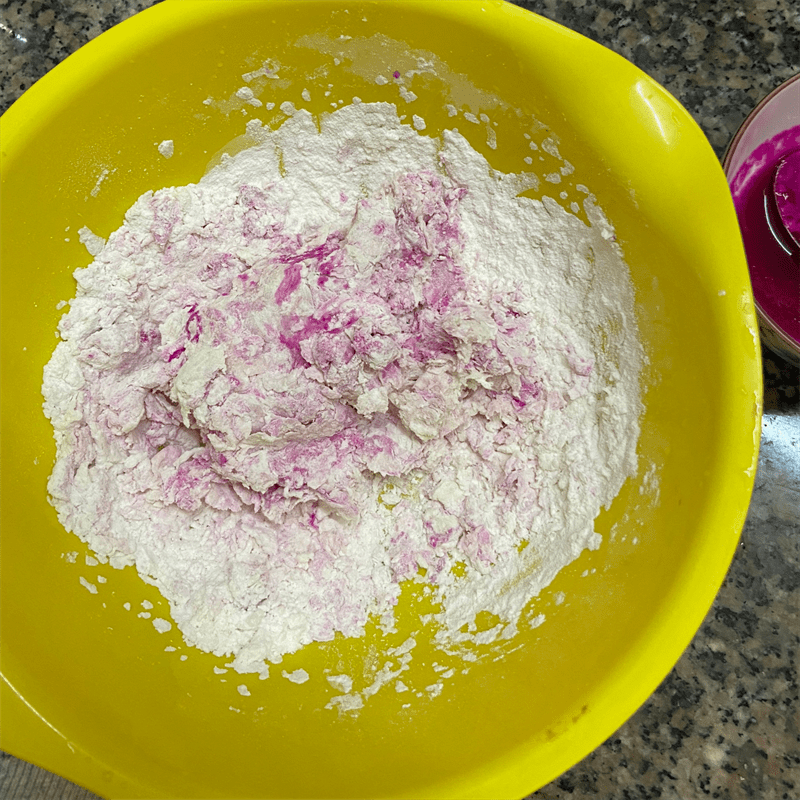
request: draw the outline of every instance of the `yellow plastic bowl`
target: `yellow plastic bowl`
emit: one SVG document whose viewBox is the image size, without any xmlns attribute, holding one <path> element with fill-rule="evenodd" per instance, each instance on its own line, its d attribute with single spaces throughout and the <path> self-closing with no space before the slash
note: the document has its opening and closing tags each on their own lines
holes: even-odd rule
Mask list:
<svg viewBox="0 0 800 800">
<path fill-rule="evenodd" d="M 190 0 L 157 5 L 97 38 L 32 87 L 2 118 L 2 747 L 109 797 L 519 797 L 546 783 L 594 749 L 635 711 L 679 658 L 710 606 L 735 550 L 752 488 L 760 429 L 760 358 L 750 285 L 734 211 L 722 170 L 701 131 L 673 98 L 631 64 L 585 38 L 510 5 L 496 2 L 208 2 Z M 135 614 L 145 597 L 167 616 L 166 602 L 131 570 L 100 570 L 109 578 L 95 597 L 77 579 L 96 574 L 82 562 L 87 550 L 60 526 L 46 499 L 46 480 L 55 456 L 50 427 L 41 410 L 41 374 L 55 344 L 58 302 L 74 295 L 73 269 L 91 261 L 75 233 L 83 225 L 104 236 L 120 225 L 124 212 L 143 191 L 198 180 L 212 155 L 243 131 L 245 119 L 265 110 L 224 112 L 202 100 L 231 98 L 246 73 L 270 58 L 284 66 L 261 99 L 288 100 L 323 112 L 333 99 L 398 100 L 396 86 L 375 84 L 378 69 L 415 67 L 415 50 L 435 54 L 438 76 L 415 77 L 413 111 L 427 119 L 429 133 L 455 123 L 443 108 L 446 102 L 497 121 L 497 150 L 486 147 L 486 129 L 458 118 L 460 128 L 499 170 L 518 171 L 527 150 L 523 132 L 555 134 L 579 181 L 591 187 L 614 224 L 636 287 L 640 329 L 649 360 L 640 450 L 642 469 L 598 523 L 605 543 L 567 568 L 537 602 L 548 621 L 520 636 L 521 649 L 455 677 L 436 700 L 416 699 L 408 710 L 394 691 L 381 691 L 354 720 L 321 709 L 330 693 L 321 670 L 363 657 L 361 642 L 312 647 L 285 660 L 285 668 L 307 667 L 313 679 L 299 687 L 277 676 L 261 682 L 212 673 L 224 660 L 192 650 L 184 663 L 163 647 L 182 644 L 176 630 L 161 637 Z M 176 155 L 166 161 L 154 145 L 173 138 Z M 412 678 L 424 680 L 425 652 L 415 655 Z M 247 682 L 252 697 L 241 698 L 234 687 Z M 653 464 L 658 492 L 643 476 Z M 62 553 L 78 550 L 78 563 L 65 563 Z M 310 106 L 299 97 L 306 87 L 313 94 Z M 336 46 L 350 54 L 332 63 Z M 559 606 L 552 599 L 561 590 L 568 600 Z"/>
</svg>

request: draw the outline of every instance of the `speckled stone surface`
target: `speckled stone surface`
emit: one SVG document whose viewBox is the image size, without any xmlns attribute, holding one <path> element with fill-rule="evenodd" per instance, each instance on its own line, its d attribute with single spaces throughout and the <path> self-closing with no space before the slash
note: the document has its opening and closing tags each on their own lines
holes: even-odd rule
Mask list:
<svg viewBox="0 0 800 800">
<path fill-rule="evenodd" d="M 642 708 L 606 742 L 567 773 L 529 797 L 544 800 L 632 800 L 716 798 L 723 800 L 800 800 L 800 706 L 797 665 L 800 652 L 800 380 L 797 369 L 764 350 L 765 418 L 756 487 L 739 549 L 717 599 L 704 624 L 675 668 Z M 695 117 L 719 155 L 757 100 L 800 69 L 800 5 L 794 0 L 667 0 L 659 3 L 646 0 L 520 0 L 517 4 L 544 15 L 602 43 L 634 62 L 672 92 Z M 4 110 L 33 82 L 89 39 L 152 3 L 143 0 L 0 0 L 0 109 Z M 86 800 L 94 795 L 9 756 L 0 754 L 0 799 L 5 800 Z"/>
</svg>

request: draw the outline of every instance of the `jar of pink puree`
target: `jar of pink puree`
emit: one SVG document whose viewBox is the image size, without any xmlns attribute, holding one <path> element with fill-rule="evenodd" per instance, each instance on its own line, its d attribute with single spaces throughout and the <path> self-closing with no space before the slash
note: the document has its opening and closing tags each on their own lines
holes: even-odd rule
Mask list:
<svg viewBox="0 0 800 800">
<path fill-rule="evenodd" d="M 781 85 L 759 103 L 743 123 L 726 152 L 723 165 L 731 190 L 742 234 L 763 341 L 769 348 L 788 361 L 800 366 L 800 73 Z"/>
</svg>

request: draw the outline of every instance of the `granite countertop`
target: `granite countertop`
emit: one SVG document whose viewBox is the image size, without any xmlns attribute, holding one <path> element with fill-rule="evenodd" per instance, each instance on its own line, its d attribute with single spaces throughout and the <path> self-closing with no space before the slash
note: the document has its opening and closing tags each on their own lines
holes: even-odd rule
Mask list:
<svg viewBox="0 0 800 800">
<path fill-rule="evenodd" d="M 671 673 L 639 711 L 602 745 L 572 769 L 530 797 L 545 800 L 692 798 L 796 800 L 800 797 L 800 707 L 797 666 L 800 637 L 800 385 L 798 370 L 764 349 L 765 417 L 756 486 L 741 542 L 722 589 L 699 632 Z M 800 70 L 800 11 L 795 0 L 570 0 L 519 0 L 519 5 L 542 14 L 608 46 L 641 67 L 679 99 L 699 123 L 719 156 L 750 109 L 770 90 Z M 0 0 L 0 110 L 4 110 L 33 82 L 84 43 L 125 18 L 153 4 L 147 0 Z M 86 800 L 95 796 L 60 778 L 0 753 L 0 800 Z"/>
</svg>

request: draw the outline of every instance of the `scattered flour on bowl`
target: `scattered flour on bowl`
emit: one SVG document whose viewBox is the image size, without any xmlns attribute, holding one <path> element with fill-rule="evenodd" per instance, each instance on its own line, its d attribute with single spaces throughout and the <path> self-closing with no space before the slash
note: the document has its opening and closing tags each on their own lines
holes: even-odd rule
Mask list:
<svg viewBox="0 0 800 800">
<path fill-rule="evenodd" d="M 310 676 L 306 670 L 300 668 L 291 672 L 285 671 L 287 670 L 282 671 L 282 676 L 293 683 L 301 684 L 307 682 Z"/>
<path fill-rule="evenodd" d="M 267 665 L 311 642 L 362 636 L 371 616 L 389 631 L 403 581 L 423 582 L 442 606 L 433 618 L 441 648 L 512 638 L 525 605 L 566 565 L 601 542 L 592 522 L 637 467 L 640 352 L 628 271 L 604 216 L 586 199 L 587 225 L 552 201 L 519 196 L 535 179 L 498 173 L 455 131 L 434 140 L 399 122 L 394 105 L 359 103 L 320 119 L 296 109 L 277 131 L 260 131 L 261 143 L 222 162 L 196 184 L 145 193 L 106 242 L 83 230 L 96 260 L 76 273 L 77 294 L 59 325 L 61 340 L 44 372 L 44 409 L 54 428 L 58 455 L 48 488 L 61 521 L 115 568 L 134 564 L 144 580 L 159 587 L 186 642 L 219 655 L 232 655 L 236 671 L 268 673 Z M 413 641 L 360 692 L 333 703 L 352 710 L 388 681 L 401 691 Z M 482 610 L 500 620 L 487 631 L 475 623 Z M 347 693 L 352 681 L 341 674 L 327 680 Z M 283 675 L 298 682 L 308 676 L 300 670 Z"/>
</svg>

